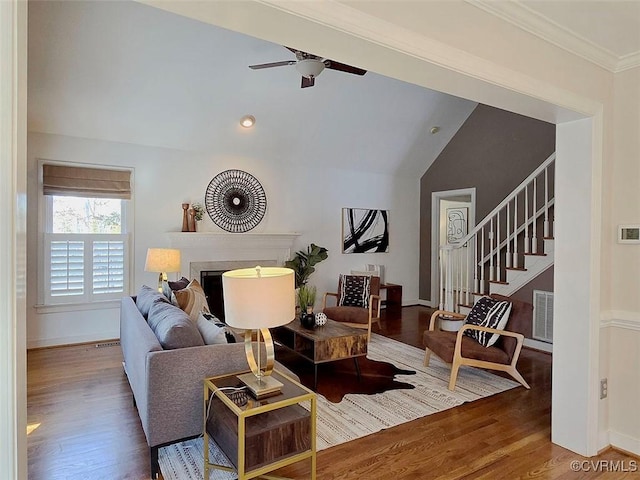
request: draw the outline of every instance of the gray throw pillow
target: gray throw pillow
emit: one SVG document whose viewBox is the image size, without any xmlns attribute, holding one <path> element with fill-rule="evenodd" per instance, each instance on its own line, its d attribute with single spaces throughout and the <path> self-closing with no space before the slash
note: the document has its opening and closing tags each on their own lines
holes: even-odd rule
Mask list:
<svg viewBox="0 0 640 480">
<path fill-rule="evenodd" d="M 143 284 L 136 298 L 136 305 L 138 309 L 146 320 L 148 318 L 149 312 L 153 304 L 157 302 L 162 302 L 167 303 L 168 301 L 164 295 L 156 289 L 150 287 Z"/>
<path fill-rule="evenodd" d="M 149 313 L 148 324 L 156 336 L 163 349 L 174 349 L 204 345 L 203 339 L 195 325 L 189 318 L 187 314 L 179 308 L 166 302 L 157 302 L 153 304 Z"/>
</svg>

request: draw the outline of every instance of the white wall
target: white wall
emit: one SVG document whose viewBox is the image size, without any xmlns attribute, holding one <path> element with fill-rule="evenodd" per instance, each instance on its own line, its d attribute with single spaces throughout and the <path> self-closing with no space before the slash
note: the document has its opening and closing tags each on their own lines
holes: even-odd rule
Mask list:
<svg viewBox="0 0 640 480">
<path fill-rule="evenodd" d="M 250 172 L 262 183 L 267 197 L 267 214 L 254 232 L 277 233 L 297 232 L 301 234 L 293 248 L 302 249 L 312 242 L 329 249 L 329 259 L 319 265 L 311 280 L 321 293 L 335 290 L 339 273 L 363 268 L 366 263 L 385 264 L 388 282 L 403 284 L 404 303 L 415 303 L 417 299 L 417 276 L 419 208 L 418 179 L 345 170 L 323 168 L 321 147 L 314 149 L 315 160 L 299 166 L 294 159 L 281 159 L 256 146 L 256 151 L 247 150 L 243 156 L 216 152 L 204 154 L 54 135 L 31 133 L 28 142 L 29 188 L 29 206 L 28 275 L 29 279 L 27 337 L 29 347 L 118 338 L 118 302 L 112 303 L 108 309 L 103 305 L 71 310 L 58 307 L 35 308 L 38 249 L 37 235 L 38 159 L 44 159 L 129 167 L 134 169 L 133 199 L 135 222 L 133 253 L 134 272 L 132 294 L 144 283 L 154 285 L 158 276 L 143 270 L 147 247 L 169 246 L 169 239 L 164 233 L 181 230 L 182 213 L 181 202 L 203 201 L 205 190 L 212 177 L 225 169 L 238 168 Z M 341 210 L 344 206 L 390 210 L 390 252 L 385 254 L 341 254 Z M 202 231 L 222 231 L 206 216 L 199 226 Z"/>
<path fill-rule="evenodd" d="M 640 455 L 640 415 L 637 410 L 640 403 L 640 291 L 638 280 L 640 273 L 640 245 L 618 244 L 616 240 L 617 224 L 640 224 L 640 202 L 637 197 L 640 186 L 640 90 L 640 68 L 615 74 L 613 114 L 615 128 L 612 133 L 614 152 L 610 178 L 611 186 L 607 199 L 610 203 L 603 239 L 603 243 L 609 252 L 610 261 L 606 284 L 609 290 L 602 314 L 605 334 L 601 343 L 607 341 L 608 359 L 607 370 L 602 373 L 602 377 L 608 377 L 609 390 L 608 407 L 609 424 L 605 424 L 604 432 L 612 444 Z"/>
</svg>

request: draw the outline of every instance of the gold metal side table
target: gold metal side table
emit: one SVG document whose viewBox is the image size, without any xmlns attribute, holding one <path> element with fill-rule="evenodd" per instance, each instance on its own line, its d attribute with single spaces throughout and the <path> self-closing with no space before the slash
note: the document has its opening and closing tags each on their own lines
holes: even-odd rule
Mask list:
<svg viewBox="0 0 640 480">
<path fill-rule="evenodd" d="M 273 376 L 283 384 L 282 391 L 275 395 L 257 400 L 249 394 L 241 395 L 233 389 L 242 385 L 236 376 L 247 372 L 238 372 L 228 375 L 204 379 L 204 478 L 209 479 L 210 467 L 238 473 L 238 480 L 257 478 L 278 479 L 282 478 L 265 474 L 308 458 L 311 463 L 311 480 L 316 479 L 316 394 L 285 374 L 274 371 Z M 209 463 L 209 444 L 213 440 L 234 465 L 233 467 Z M 304 402 L 309 402 L 309 411 L 301 406 Z"/>
</svg>

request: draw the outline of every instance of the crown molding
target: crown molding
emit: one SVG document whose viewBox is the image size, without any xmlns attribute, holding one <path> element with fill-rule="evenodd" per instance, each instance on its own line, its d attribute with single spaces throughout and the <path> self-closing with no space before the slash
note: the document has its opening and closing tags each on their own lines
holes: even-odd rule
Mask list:
<svg viewBox="0 0 640 480">
<path fill-rule="evenodd" d="M 618 62 L 618 67 L 615 73 L 630 69 L 635 68 L 640 66 L 640 51 L 632 54 L 626 55 L 620 58 Z"/>
<path fill-rule="evenodd" d="M 516 1 L 504 2 L 498 2 L 487 0 L 465 0 L 470 4 L 506 21 L 550 43 L 614 73 L 640 66 L 640 51 L 620 58 L 609 50 L 600 46 L 537 12 Z"/>
<path fill-rule="evenodd" d="M 573 92 L 548 84 L 541 85 L 539 81 L 527 75 L 477 56 L 386 20 L 372 16 L 335 0 L 298 1 L 266 0 L 253 0 L 258 3 L 327 27 L 421 60 L 457 73 L 512 91 L 529 94 L 536 92 L 535 96 L 560 107 L 582 115 L 599 115 L 602 107 L 598 102 L 594 102 Z"/>
</svg>

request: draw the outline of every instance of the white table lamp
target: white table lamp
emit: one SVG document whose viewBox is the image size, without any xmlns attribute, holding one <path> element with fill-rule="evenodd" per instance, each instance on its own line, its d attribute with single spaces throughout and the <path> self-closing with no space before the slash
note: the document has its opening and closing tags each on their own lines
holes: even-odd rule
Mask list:
<svg viewBox="0 0 640 480">
<path fill-rule="evenodd" d="M 145 267 L 145 271 L 159 273 L 158 286 L 158 290 L 162 293 L 162 282 L 167 280 L 167 272 L 179 272 L 181 268 L 181 255 L 180 250 L 176 249 L 154 248 L 149 248 L 147 252 Z"/>
<path fill-rule="evenodd" d="M 295 275 L 292 269 L 276 267 L 257 267 L 228 271 L 222 274 L 225 319 L 226 323 L 233 328 L 245 329 L 245 350 L 252 373 L 238 376 L 257 399 L 280 391 L 282 384 L 270 376 L 275 362 L 274 344 L 268 329 L 287 324 L 295 318 Z M 260 335 L 264 340 L 266 351 L 266 360 L 263 368 L 260 359 Z M 252 331 L 257 329 L 257 363 L 253 352 Z"/>
</svg>

